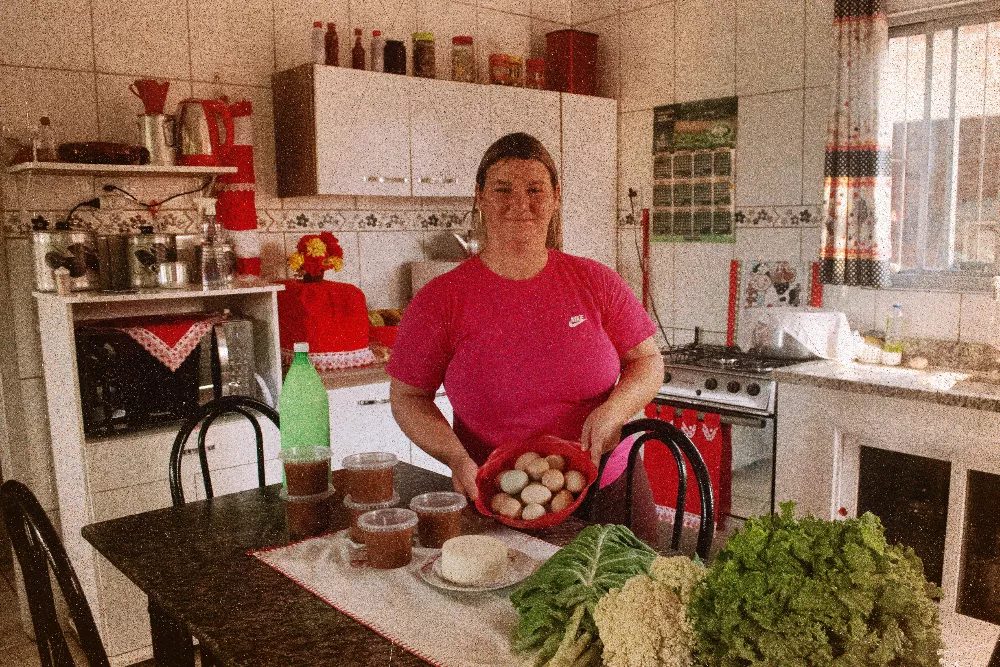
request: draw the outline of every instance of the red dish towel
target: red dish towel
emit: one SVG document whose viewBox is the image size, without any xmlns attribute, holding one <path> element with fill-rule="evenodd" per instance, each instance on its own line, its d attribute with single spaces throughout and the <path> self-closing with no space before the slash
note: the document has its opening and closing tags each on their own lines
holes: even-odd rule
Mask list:
<svg viewBox="0 0 1000 667">
<path fill-rule="evenodd" d="M 208 315 L 199 313 L 184 315 L 147 316 L 115 320 L 104 324 L 109 327 L 120 330 L 127 334 L 172 371 L 176 371 L 198 345 L 204 335 L 210 332 L 215 324 L 226 319 L 221 315 Z"/>
<path fill-rule="evenodd" d="M 685 410 L 678 417 L 673 407 L 650 404 L 646 409 L 646 415 L 668 421 L 684 432 L 700 452 L 708 468 L 716 504 L 714 521 L 722 529 L 731 510 L 731 491 L 732 463 L 731 426 L 720 423 L 720 414 L 706 413 L 703 421 L 698 421 L 696 410 Z M 675 509 L 678 489 L 678 478 L 676 464 L 667 447 L 660 443 L 650 442 L 645 448 L 644 461 L 655 504 L 665 508 Z M 689 519 L 698 516 L 700 504 L 700 495 L 693 470 L 688 462 L 687 466 L 688 484 L 686 499 L 686 513 Z"/>
</svg>

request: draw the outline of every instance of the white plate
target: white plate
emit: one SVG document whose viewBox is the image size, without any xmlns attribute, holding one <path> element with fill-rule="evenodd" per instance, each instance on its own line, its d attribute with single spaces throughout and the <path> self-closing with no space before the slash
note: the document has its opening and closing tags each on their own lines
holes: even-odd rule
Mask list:
<svg viewBox="0 0 1000 667">
<path fill-rule="evenodd" d="M 484 592 L 502 589 L 517 584 L 532 574 L 541 563 L 533 559 L 525 553 L 515 549 L 509 549 L 509 564 L 504 576 L 491 584 L 476 586 L 468 586 L 455 583 L 444 578 L 441 573 L 440 553 L 418 570 L 421 578 L 430 585 L 440 589 L 463 592 Z"/>
</svg>

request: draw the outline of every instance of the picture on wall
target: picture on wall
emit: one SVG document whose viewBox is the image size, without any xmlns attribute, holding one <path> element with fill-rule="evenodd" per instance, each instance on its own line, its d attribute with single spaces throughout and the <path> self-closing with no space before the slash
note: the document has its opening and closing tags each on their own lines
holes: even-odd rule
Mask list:
<svg viewBox="0 0 1000 667">
<path fill-rule="evenodd" d="M 653 200 L 651 210 L 650 240 L 662 242 L 700 241 L 705 242 L 734 242 L 734 175 L 738 101 L 736 97 L 730 97 L 663 106 L 654 109 L 653 135 Z"/>
</svg>

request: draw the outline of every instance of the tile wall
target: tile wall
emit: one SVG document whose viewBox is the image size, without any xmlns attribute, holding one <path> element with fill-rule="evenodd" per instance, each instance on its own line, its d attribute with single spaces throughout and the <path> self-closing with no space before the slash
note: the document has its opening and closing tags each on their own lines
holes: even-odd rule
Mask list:
<svg viewBox="0 0 1000 667">
<path fill-rule="evenodd" d="M 650 206 L 652 198 L 652 109 L 660 105 L 739 95 L 739 133 L 735 194 L 737 221 L 736 244 L 652 244 L 651 286 L 657 311 L 672 343 L 690 342 L 695 325 L 708 332 L 708 340 L 724 341 L 729 261 L 781 260 L 810 263 L 819 257 L 825 133 L 835 57 L 832 24 L 834 0 L 572 0 L 572 27 L 600 34 L 601 69 L 598 84 L 600 94 L 619 99 L 619 211 L 622 219 L 629 212 L 628 188 L 637 189 L 636 210 Z M 883 291 L 827 286 L 824 305 L 846 311 L 853 327 L 863 329 L 884 326 L 884 318 L 894 303 L 901 303 L 909 317 L 912 336 L 1000 344 L 999 308 L 988 295 L 955 292 Z M 634 226 L 619 227 L 619 269 L 638 291 L 640 276 Z"/>
</svg>

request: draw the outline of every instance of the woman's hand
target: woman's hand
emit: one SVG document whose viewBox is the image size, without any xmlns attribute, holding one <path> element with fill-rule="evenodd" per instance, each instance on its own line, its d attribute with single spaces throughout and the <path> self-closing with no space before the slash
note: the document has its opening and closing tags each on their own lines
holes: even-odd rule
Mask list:
<svg viewBox="0 0 1000 667">
<path fill-rule="evenodd" d="M 463 451 L 461 455 L 457 457 L 454 462 L 449 462 L 449 466 L 452 472 L 453 486 L 456 491 L 465 495 L 471 500 L 475 501 L 478 495 L 478 489 L 476 483 L 476 479 L 479 468 L 477 464 Z"/>
<path fill-rule="evenodd" d="M 613 409 L 609 407 L 608 403 L 604 403 L 591 412 L 583 424 L 581 443 L 583 451 L 590 451 L 595 466 L 599 467 L 601 458 L 604 453 L 611 451 L 619 444 L 623 423 L 615 414 Z"/>
</svg>

